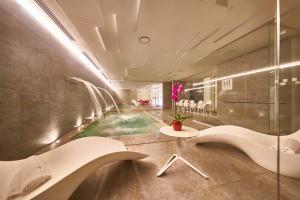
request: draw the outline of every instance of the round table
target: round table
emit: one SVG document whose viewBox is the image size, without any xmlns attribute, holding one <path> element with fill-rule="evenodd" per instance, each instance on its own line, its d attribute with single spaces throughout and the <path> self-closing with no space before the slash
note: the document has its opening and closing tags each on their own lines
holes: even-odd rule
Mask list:
<svg viewBox="0 0 300 200">
<path fill-rule="evenodd" d="M 197 130 L 193 128 L 184 126 L 182 127 L 182 131 L 174 131 L 172 126 L 165 126 L 161 128 L 160 127 L 160 132 L 166 135 L 177 138 L 177 146 L 176 151 L 177 149 L 177 154 L 173 154 L 167 161 L 159 171 L 157 174 L 157 176 L 159 176 L 163 174 L 176 160 L 180 160 L 182 161 L 194 170 L 207 179 L 208 179 L 208 177 L 194 166 L 182 157 L 181 148 L 181 142 L 182 138 L 188 138 L 198 136 L 199 134 L 198 130 Z"/>
</svg>

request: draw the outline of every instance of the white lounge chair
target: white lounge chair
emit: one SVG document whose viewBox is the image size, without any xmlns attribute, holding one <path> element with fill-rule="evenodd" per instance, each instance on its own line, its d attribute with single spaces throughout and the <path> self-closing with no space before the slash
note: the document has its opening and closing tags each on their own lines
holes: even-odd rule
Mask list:
<svg viewBox="0 0 300 200">
<path fill-rule="evenodd" d="M 277 137 L 272 135 L 268 135 L 264 134 L 244 128 L 236 126 L 228 125 L 224 125 L 222 126 L 218 126 L 199 131 L 199 136 L 196 137 L 189 140 L 189 142 L 196 143 L 218 142 L 225 143 L 235 146 L 243 151 L 258 164 L 263 167 L 267 169 L 276 173 L 277 171 L 277 149 L 271 148 L 276 146 Z M 280 151 L 280 174 L 291 177 L 300 179 L 300 154 L 299 150 L 295 153 L 291 153 Z M 292 134 L 284 136 L 280 136 L 280 141 L 282 144 L 289 140 L 295 141 L 296 144 L 300 144 L 300 129 L 298 131 Z"/>
<path fill-rule="evenodd" d="M 43 154 L 39 155 L 46 162 L 52 178 L 31 192 L 24 196 L 21 196 L 16 199 L 27 200 L 31 199 L 52 200 L 67 200 L 75 190 L 86 177 L 97 169 L 106 164 L 116 161 L 141 159 L 147 157 L 147 155 L 141 153 L 128 151 L 122 142 L 108 138 L 96 137 L 87 137 L 72 141 L 57 148 Z M 16 161 L 0 161 L 0 178 L 1 182 L 0 193 L 0 200 L 5 199 L 5 197 L 1 196 L 7 194 L 8 186 L 7 180 L 11 179 L 9 172 L 16 163 L 24 161 L 25 160 L 18 160 Z"/>
</svg>

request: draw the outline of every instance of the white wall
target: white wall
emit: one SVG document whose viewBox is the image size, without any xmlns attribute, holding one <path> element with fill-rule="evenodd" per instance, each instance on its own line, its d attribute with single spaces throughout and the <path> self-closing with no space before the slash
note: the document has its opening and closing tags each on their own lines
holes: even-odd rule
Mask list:
<svg viewBox="0 0 300 200">
<path fill-rule="evenodd" d="M 153 106 L 162 106 L 162 84 L 157 84 L 149 86 L 137 90 L 137 101 L 140 100 L 151 100 L 152 107 Z"/>
<path fill-rule="evenodd" d="M 137 92 L 137 100 L 150 100 L 151 96 L 151 89 L 149 88 L 145 88 L 141 89 L 138 89 Z"/>
</svg>

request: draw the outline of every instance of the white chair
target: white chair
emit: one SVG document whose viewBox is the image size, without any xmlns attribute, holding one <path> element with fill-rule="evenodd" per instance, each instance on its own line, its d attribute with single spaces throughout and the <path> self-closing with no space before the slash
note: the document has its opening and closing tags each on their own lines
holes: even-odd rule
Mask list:
<svg viewBox="0 0 300 200">
<path fill-rule="evenodd" d="M 211 102 L 210 100 L 206 102 L 204 108 L 205 115 L 207 113 L 209 113 L 210 117 L 212 114 L 211 115 L 212 111 L 211 113 L 212 107 L 212 100 Z"/>
<path fill-rule="evenodd" d="M 180 102 L 176 102 L 176 105 L 179 109 L 180 111 L 182 106 L 183 106 L 183 101 L 185 100 L 182 99 L 180 100 L 178 101 Z"/>
<path fill-rule="evenodd" d="M 194 100 L 191 100 L 190 103 L 190 113 L 194 113 L 195 114 L 196 109 L 197 105 Z"/>
<path fill-rule="evenodd" d="M 189 100 L 185 100 L 183 104 L 183 111 L 184 111 L 188 112 L 189 110 Z"/>
<path fill-rule="evenodd" d="M 52 200 L 56 199 L 63 200 L 67 200 L 75 190 L 86 177 L 97 169 L 109 163 L 124 160 L 133 160 L 145 158 L 148 155 L 141 153 L 128 151 L 122 142 L 108 138 L 96 137 L 87 137 L 72 141 L 48 152 L 39 155 L 47 164 L 47 166 L 51 174 L 52 178 L 31 192 L 23 196 L 18 197 L 17 199 L 24 200 L 34 199 L 47 200 Z M 12 175 L 9 172 L 16 166 L 22 165 L 23 160 L 18 160 L 16 161 L 0 161 L 0 178 L 1 182 L 0 193 L 0 199 L 6 199 L 7 192 Z"/>
<path fill-rule="evenodd" d="M 201 114 L 204 115 L 204 107 L 205 105 L 202 100 L 199 100 L 198 104 L 197 105 L 197 114 Z"/>
<path fill-rule="evenodd" d="M 277 142 L 277 136 L 264 134 L 251 130 L 241 127 L 230 125 L 221 125 L 223 126 L 218 126 L 199 131 L 199 135 L 189 140 L 189 142 L 194 143 L 204 143 L 215 142 L 226 143 L 235 146 L 243 151 L 252 159 L 259 165 L 273 172 L 277 173 L 277 149 L 273 146 L 277 147 L 276 140 Z M 294 178 L 300 179 L 300 130 L 290 135 L 280 136 L 280 174 Z M 293 148 L 299 149 L 294 153 L 286 152 L 286 146 L 281 146 L 288 141 L 293 141 Z"/>
<path fill-rule="evenodd" d="M 182 110 L 183 106 L 183 102 L 186 100 L 182 99 L 178 102 L 178 105 L 179 111 Z"/>
<path fill-rule="evenodd" d="M 133 104 L 136 108 L 138 105 L 138 104 L 136 100 L 132 100 L 132 106 Z"/>
</svg>

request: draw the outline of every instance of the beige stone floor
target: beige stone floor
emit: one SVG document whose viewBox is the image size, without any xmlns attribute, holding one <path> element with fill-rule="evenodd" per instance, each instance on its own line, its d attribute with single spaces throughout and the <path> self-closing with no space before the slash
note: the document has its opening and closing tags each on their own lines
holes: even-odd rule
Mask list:
<svg viewBox="0 0 300 200">
<path fill-rule="evenodd" d="M 177 162 L 167 170 L 165 174 L 160 177 L 156 177 L 156 173 L 164 163 L 176 149 L 176 143 L 173 138 L 166 137 L 159 134 L 143 134 L 131 136 L 120 136 L 114 138 L 124 142 L 130 150 L 146 153 L 150 156 L 140 161 L 126 161 L 113 163 L 102 168 L 91 174 L 79 187 L 72 196 L 70 200 L 87 200 L 91 199 L 112 200 L 156 200 L 160 199 L 167 200 L 185 199 L 192 200 L 196 199 L 209 200 L 273 200 L 277 198 L 276 185 L 276 174 L 270 172 L 259 166 L 255 163 L 245 154 L 238 149 L 228 145 L 214 143 L 197 145 L 193 145 L 186 142 L 183 145 L 183 151 L 184 157 L 204 172 L 209 176 L 209 180 L 205 179 L 185 165 L 180 162 Z M 281 176 L 281 199 L 286 200 L 300 200 L 300 180 L 293 179 Z M 151 114 L 167 123 L 171 121 L 169 115 L 170 111 L 148 110 Z M 195 123 L 190 120 L 184 123 L 200 130 L 208 127 L 202 124 Z M 204 123 L 216 124 L 221 123 L 216 118 L 203 118 Z"/>
</svg>

